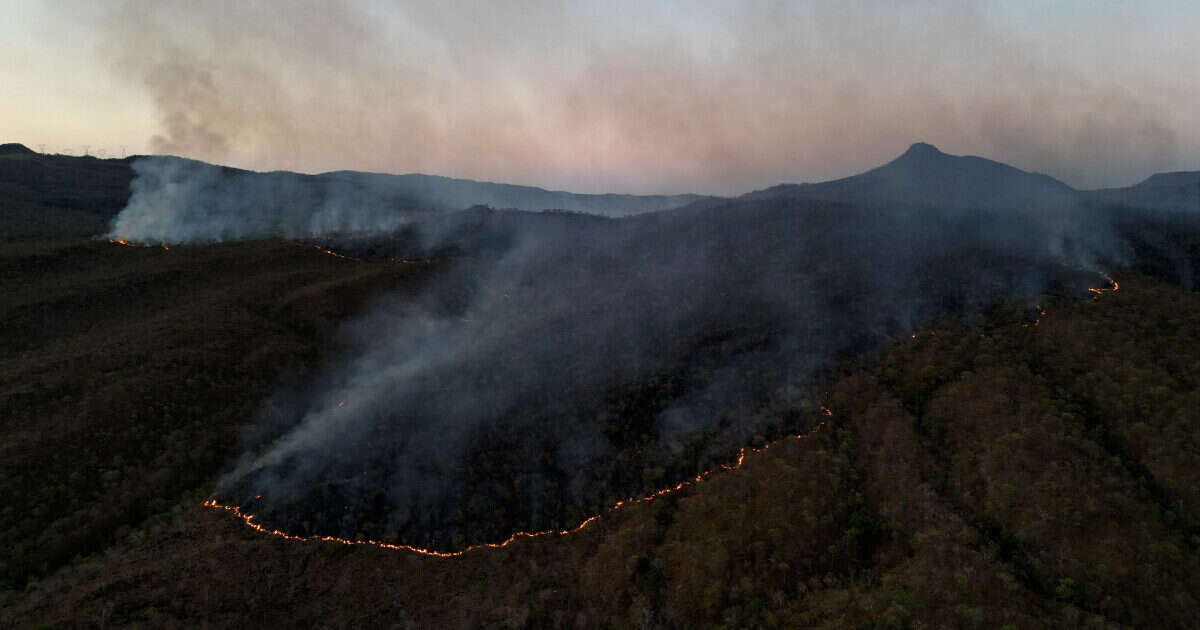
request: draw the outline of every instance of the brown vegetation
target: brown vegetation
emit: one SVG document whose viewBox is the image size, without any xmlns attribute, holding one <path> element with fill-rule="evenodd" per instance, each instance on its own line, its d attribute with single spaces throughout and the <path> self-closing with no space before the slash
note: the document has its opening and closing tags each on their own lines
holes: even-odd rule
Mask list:
<svg viewBox="0 0 1200 630">
<path fill-rule="evenodd" d="M 1195 442 L 1195 374 L 1188 357 L 1200 356 L 1200 297 L 1140 276 L 1124 275 L 1121 292 L 1092 301 L 1050 303 L 1038 327 L 1024 327 L 1019 317 L 1001 311 L 978 329 L 947 322 L 853 367 L 827 389 L 834 415 L 824 429 L 803 440 L 784 439 L 762 454 L 749 456 L 743 468 L 659 501 L 631 507 L 571 537 L 531 540 L 446 561 L 369 548 L 288 542 L 256 534 L 225 515 L 185 502 L 172 514 L 151 518 L 98 558 L 63 569 L 11 602 L 5 615 L 24 624 L 184 626 L 527 627 L 1189 627 L 1200 590 L 1192 491 L 1198 486 Z M 1178 325 L 1155 325 L 1160 312 Z"/>
<path fill-rule="evenodd" d="M 103 241 L 86 240 L 0 254 L 0 315 L 5 323 L 0 342 L 4 370 L 0 378 L 0 534 L 6 542 L 0 554 L 0 582 L 19 589 L 28 577 L 44 574 L 68 561 L 95 553 L 151 515 L 169 510 L 185 495 L 208 483 L 232 453 L 242 427 L 254 416 L 263 398 L 277 386 L 283 369 L 299 370 L 315 361 L 334 326 L 375 291 L 419 283 L 433 268 L 390 264 L 357 264 L 323 254 L 313 248 L 281 241 L 173 249 L 124 247 Z"/>
<path fill-rule="evenodd" d="M 277 241 L 171 248 L 134 248 L 88 239 L 119 205 L 129 175 L 124 161 L 97 162 L 81 192 L 46 187 L 80 162 L 16 152 L 1 158 L 25 163 L 0 182 L 0 226 L 10 238 L 0 261 L 0 627 L 679 627 L 1046 628 L 1193 627 L 1200 598 L 1200 295 L 1136 272 L 1117 274 L 1122 290 L 1089 300 L 1050 299 L 1035 327 L 1024 309 L 998 309 L 974 327 L 947 320 L 844 367 L 820 391 L 834 415 L 809 438 L 780 440 L 739 468 L 673 494 L 605 516 L 576 535 L 520 540 L 507 547 L 444 560 L 362 546 L 287 541 L 255 533 L 227 514 L 200 507 L 210 483 L 268 394 L 321 361 L 334 326 L 383 289 L 415 290 L 456 262 L 411 265 L 345 260 L 302 245 Z M 644 406 L 654 383 L 634 383 L 621 400 Z M 632 471 L 629 477 L 653 481 L 662 471 Z"/>
</svg>

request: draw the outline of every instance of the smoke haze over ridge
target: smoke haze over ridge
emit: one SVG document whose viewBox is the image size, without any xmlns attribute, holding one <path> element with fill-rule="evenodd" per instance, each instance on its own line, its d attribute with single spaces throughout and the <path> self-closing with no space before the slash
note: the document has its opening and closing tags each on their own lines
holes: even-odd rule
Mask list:
<svg viewBox="0 0 1200 630">
<path fill-rule="evenodd" d="M 617 216 L 679 207 L 704 198 L 696 195 L 665 196 L 583 195 L 524 187 L 422 175 L 388 175 L 352 172 L 329 173 L 316 176 L 286 172 L 256 173 L 167 156 L 137 157 L 132 164 L 135 175 L 128 204 L 113 221 L 108 237 L 147 243 L 185 243 L 277 237 L 296 239 L 340 233 L 390 233 L 431 213 L 483 205 L 530 210 L 560 210 Z"/>
<path fill-rule="evenodd" d="M 1130 184 L 1150 172 L 1188 168 L 1200 160 L 1200 123 L 1183 104 L 1200 98 L 1193 68 L 1199 63 L 1195 5 L 1173 2 L 1081 7 L 1022 2 L 796 3 L 708 2 L 598 5 L 527 2 L 503 6 L 455 2 L 388 4 L 370 1 L 291 3 L 285 11 L 272 4 L 224 1 L 196 3 L 131 1 L 111 4 L 63 2 L 20 12 L 49 13 L 82 34 L 58 45 L 105 80 L 114 79 L 136 115 L 80 111 L 79 117 L 109 116 L 93 128 L 121 128 L 123 143 L 148 139 L 147 150 L 265 170 L 321 171 L 338 168 L 393 172 L 425 172 L 586 192 L 689 192 L 735 194 L 781 182 L 815 181 L 865 169 L 898 153 L 914 137 L 927 138 L 950 152 L 986 155 L 1087 188 Z M 0 134 L 31 135 L 27 128 L 0 124 Z M 0 120 L 21 121 L 35 114 L 14 112 Z"/>
</svg>

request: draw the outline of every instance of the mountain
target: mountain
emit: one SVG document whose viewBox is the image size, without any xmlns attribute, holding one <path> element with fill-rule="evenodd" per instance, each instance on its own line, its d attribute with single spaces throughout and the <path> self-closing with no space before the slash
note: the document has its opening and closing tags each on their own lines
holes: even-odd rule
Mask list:
<svg viewBox="0 0 1200 630">
<path fill-rule="evenodd" d="M 903 154 L 889 163 L 861 174 L 822 183 L 778 186 L 746 195 L 746 199 L 763 199 L 780 196 L 790 196 L 849 203 L 895 203 L 956 208 L 1024 208 L 1045 209 L 1073 204 L 1076 199 L 1076 191 L 1066 184 L 1047 175 L 1027 172 L 995 161 L 973 156 L 956 156 L 943 153 L 931 144 L 915 143 Z"/>
<path fill-rule="evenodd" d="M 1200 296 L 1165 264 L 1200 265 L 1200 216 L 1081 206 L 1100 223 L 1119 215 L 1130 227 L 1067 223 L 1033 209 L 974 213 L 920 205 L 875 206 L 807 199 L 794 187 L 626 218 L 484 209 L 424 213 L 460 251 L 397 260 L 384 246 L 404 244 L 406 232 L 382 236 L 375 252 L 271 239 L 164 248 L 122 246 L 79 233 L 87 218 L 103 224 L 125 204 L 136 164 L 167 164 L 17 153 L 0 156 L 0 228 L 21 215 L 75 233 L 10 239 L 0 254 L 0 539 L 0 627 L 534 627 L 1016 627 L 1191 628 L 1200 603 L 1200 477 L 1195 358 L 1200 355 Z M 287 494 L 307 513 L 272 512 L 253 492 L 255 524 L 381 540 L 395 522 L 425 534 L 409 542 L 458 548 L 471 541 L 502 541 L 516 528 L 582 527 L 569 535 L 523 536 L 454 558 L 431 558 L 378 546 L 281 539 L 198 503 L 248 444 L 280 445 L 274 438 L 345 384 L 356 395 L 329 397 L 328 438 L 277 470 L 316 475 Z M 375 189 L 323 176 L 276 176 L 205 166 L 229 176 L 256 178 L 266 200 L 299 183 L 318 200 L 361 214 L 363 197 L 327 195 Z M 1109 270 L 1088 248 L 1132 266 L 1112 269 L 1113 281 L 1055 262 L 1073 251 Z M 465 411 L 509 407 L 502 422 L 468 440 Z M 462 494 L 440 501 L 384 501 L 391 488 Z M 1165 173 L 1138 185 L 1147 190 L 1187 187 L 1188 177 Z M 351 373 L 331 369 L 342 356 L 365 368 Z M 189 219 L 210 208 L 188 202 Z M 1018 301 L 980 310 L 1003 295 Z"/>
<path fill-rule="evenodd" d="M 1130 188 L 1136 190 L 1155 190 L 1167 188 L 1175 188 L 1194 187 L 1200 183 L 1200 171 L 1178 171 L 1155 174 Z"/>
<path fill-rule="evenodd" d="M 129 159 L 106 159 L 39 154 L 19 143 L 0 144 L 0 241 L 66 233 L 92 235 L 103 231 L 108 221 L 124 207 L 129 198 L 132 175 Z"/>
<path fill-rule="evenodd" d="M 20 143 L 6 143 L 4 144 L 0 144 L 0 155 L 34 155 L 37 153 Z"/>
<path fill-rule="evenodd" d="M 1096 205 L 1132 208 L 1148 208 L 1158 210 L 1180 212 L 1195 211 L 1200 212 L 1200 171 L 1179 171 L 1156 174 L 1131 187 L 1095 190 L 1082 193 L 1085 199 Z"/>
<path fill-rule="evenodd" d="M 263 173 L 230 168 L 171 156 L 152 156 L 134 160 L 131 165 L 134 176 L 128 190 L 128 202 L 112 223 L 111 237 L 140 242 L 173 243 L 277 237 L 300 238 L 341 233 L 385 235 L 416 221 L 479 206 L 528 211 L 566 211 L 613 217 L 672 209 L 706 198 L 695 195 L 583 195 L 537 188 L 415 174 L 395 175 L 343 171 L 312 175 L 281 171 Z"/>
<path fill-rule="evenodd" d="M 385 189 L 390 193 L 402 195 L 429 203 L 455 209 L 462 209 L 477 205 L 533 211 L 552 209 L 612 216 L 617 216 L 672 209 L 712 197 L 692 194 L 666 195 L 598 194 L 583 194 L 544 189 L 536 187 L 461 179 L 422 174 L 393 175 L 350 171 L 339 171 L 320 175 L 320 177 Z"/>
</svg>

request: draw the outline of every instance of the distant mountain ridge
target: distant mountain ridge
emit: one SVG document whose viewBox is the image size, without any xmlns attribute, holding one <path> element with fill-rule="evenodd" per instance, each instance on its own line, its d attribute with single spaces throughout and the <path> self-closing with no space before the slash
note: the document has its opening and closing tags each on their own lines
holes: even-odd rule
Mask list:
<svg viewBox="0 0 1200 630">
<path fill-rule="evenodd" d="M 1146 208 L 1158 210 L 1178 212 L 1200 212 L 1200 171 L 1178 171 L 1155 174 L 1130 187 L 1086 191 L 1080 194 L 1091 203 L 1096 205 L 1132 208 Z"/>
<path fill-rule="evenodd" d="M 853 204 L 884 204 L 989 209 L 1053 209 L 1084 205 L 1104 207 L 1141 207 L 1180 212 L 1200 211 L 1200 171 L 1159 172 L 1130 187 L 1080 191 L 1048 175 L 1023 170 L 983 157 L 950 155 L 927 143 L 917 141 L 893 161 L 859 174 L 818 183 L 782 184 L 731 198 L 693 194 L 582 194 L 536 187 L 422 174 L 387 174 L 343 170 L 311 175 L 283 171 L 255 172 L 169 156 L 134 156 L 120 160 L 40 154 L 19 143 L 0 143 L 0 185 L 10 200 L 26 200 L 32 195 L 44 197 L 60 176 L 50 174 L 62 168 L 78 169 L 80 176 L 103 171 L 105 186 L 102 197 L 83 200 L 63 199 L 63 205 L 103 215 L 115 214 L 129 199 L 130 164 L 143 160 L 172 160 L 215 168 L 227 175 L 284 182 L 319 189 L 357 190 L 355 196 L 380 194 L 380 201 L 399 200 L 411 209 L 459 210 L 478 205 L 531 211 L 560 210 L 613 217 L 720 205 L 731 199 L 746 201 L 797 198 Z"/>
<path fill-rule="evenodd" d="M 1142 208 L 1179 212 L 1200 212 L 1200 171 L 1182 171 L 1157 173 L 1132 186 L 1094 190 L 1078 190 L 1048 175 L 1025 171 L 996 161 L 974 156 L 957 156 L 943 153 L 931 144 L 919 142 L 910 146 L 904 154 L 884 165 L 857 175 L 818 183 L 782 184 L 743 195 L 738 199 L 748 201 L 788 198 L 799 198 L 855 204 L 897 204 L 986 209 L 1022 209 L 1051 210 L 1080 206 Z"/>
<path fill-rule="evenodd" d="M 1178 171 L 1174 172 L 1167 172 L 1154 174 L 1141 182 L 1129 188 L 1140 189 L 1170 187 L 1178 187 L 1195 186 L 1200 184 L 1200 171 Z"/>
<path fill-rule="evenodd" d="M 918 142 L 910 146 L 904 154 L 884 165 L 857 175 L 819 183 L 778 186 L 744 195 L 743 199 L 764 199 L 782 195 L 802 197 L 819 200 L 869 204 L 892 203 L 971 208 L 1037 208 L 1067 205 L 1077 202 L 1077 191 L 1063 182 L 1044 174 L 1027 172 L 999 162 L 975 156 L 956 156 L 944 153 L 929 143 Z"/>
<path fill-rule="evenodd" d="M 615 216 L 673 209 L 698 201 L 717 198 L 695 194 L 664 195 L 604 194 L 588 194 L 544 189 L 538 187 L 462 179 L 423 174 L 387 174 L 352 171 L 335 171 L 316 175 L 349 182 L 385 188 L 392 192 L 455 209 L 462 209 L 477 205 L 533 211 L 552 209 Z"/>
</svg>

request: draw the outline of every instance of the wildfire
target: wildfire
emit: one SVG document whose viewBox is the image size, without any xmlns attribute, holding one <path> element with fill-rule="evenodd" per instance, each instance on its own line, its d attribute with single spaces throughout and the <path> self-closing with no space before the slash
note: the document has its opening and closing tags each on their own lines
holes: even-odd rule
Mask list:
<svg viewBox="0 0 1200 630">
<path fill-rule="evenodd" d="M 313 244 L 312 246 L 320 252 L 327 255 L 346 260 L 362 262 L 362 259 L 344 254 L 322 246 Z M 434 263 L 434 258 L 413 259 L 397 258 L 393 257 L 388 259 L 390 262 L 408 265 L 429 265 Z M 296 241 L 289 241 L 299 246 L 304 244 Z"/>
<path fill-rule="evenodd" d="M 360 259 L 344 255 L 326 248 L 324 248 L 319 245 L 313 245 L 314 248 L 323 253 L 329 255 L 339 258 L 348 260 L 359 261 Z"/>
<path fill-rule="evenodd" d="M 140 243 L 118 238 L 108 238 L 108 242 L 117 245 L 140 248 L 160 247 L 166 251 L 170 248 L 164 243 L 156 245 L 147 243 Z M 355 257 L 346 255 L 319 245 L 313 245 L 313 247 L 323 254 L 346 260 L 361 262 L 362 259 Z M 399 263 L 409 265 L 429 265 L 434 262 L 434 258 L 413 259 L 389 258 L 391 262 Z M 301 246 L 302 243 L 291 241 L 291 242 Z"/>
<path fill-rule="evenodd" d="M 589 517 L 572 528 L 559 530 L 544 530 L 532 532 L 518 531 L 502 542 L 473 544 L 457 551 L 444 552 L 403 544 L 395 544 L 372 540 L 354 540 L 332 536 L 299 536 L 264 526 L 256 521 L 256 516 L 245 512 L 238 505 L 229 505 L 210 499 L 203 502 L 204 507 L 229 512 L 242 521 L 244 525 L 260 533 L 292 541 L 329 542 L 351 545 L 363 545 L 442 558 L 458 557 L 475 550 L 503 548 L 520 539 L 553 536 L 565 536 L 582 530 L 605 516 L 631 505 L 650 502 L 658 498 L 706 481 L 718 472 L 735 470 L 743 466 L 747 452 L 760 453 L 768 449 L 770 443 L 759 449 L 740 448 L 735 465 L 722 464 L 720 468 L 703 472 L 690 479 L 641 497 L 632 497 L 617 502 L 601 513 Z M 806 434 L 794 435 L 795 439 L 801 440 L 820 430 L 826 424 L 822 421 Z M 824 406 L 820 410 L 827 416 L 832 416 L 832 412 Z"/>
<path fill-rule="evenodd" d="M 114 244 L 130 247 L 145 248 L 155 247 L 154 245 L 141 243 L 136 243 L 122 239 L 110 239 L 107 241 Z M 161 248 L 168 251 L 169 247 L 165 244 L 160 244 Z"/>
<path fill-rule="evenodd" d="M 1119 283 L 1112 278 L 1109 274 L 1102 274 L 1105 279 L 1110 283 L 1111 287 L 1106 289 L 1104 288 L 1089 288 L 1088 291 L 1098 296 L 1110 292 L 1117 292 L 1119 289 Z"/>
<path fill-rule="evenodd" d="M 1022 326 L 1026 328 L 1033 327 L 1037 327 L 1040 325 L 1041 317 L 1045 317 L 1047 314 L 1043 307 L 1039 303 L 1036 308 L 1040 317 L 1032 322 L 1022 324 Z"/>
<path fill-rule="evenodd" d="M 240 506 L 223 504 L 213 499 L 205 500 L 202 505 L 207 508 L 229 512 L 242 521 L 244 525 L 260 533 L 291 541 L 306 542 L 330 542 L 348 545 L 362 545 L 413 553 L 431 557 L 446 558 L 459 557 L 475 550 L 504 548 L 520 539 L 554 536 L 565 536 L 581 531 L 601 518 L 631 505 L 651 502 L 658 498 L 707 481 L 717 473 L 739 469 L 744 465 L 747 453 L 758 454 L 770 448 L 770 443 L 760 448 L 740 448 L 734 464 L 721 464 L 719 468 L 705 471 L 690 479 L 641 497 L 632 497 L 617 502 L 602 512 L 588 517 L 572 528 L 559 530 L 518 531 L 502 542 L 472 544 L 460 550 L 444 552 L 410 545 L 389 543 L 375 540 L 354 540 L 333 536 L 298 536 L 276 529 L 271 529 L 257 522 L 255 515 L 243 511 Z M 1096 296 L 1119 290 L 1119 283 L 1107 274 L 1103 277 L 1111 284 L 1111 288 L 1088 288 Z M 823 428 L 826 422 L 819 422 L 809 433 L 794 435 L 795 439 L 802 440 Z M 418 260 L 393 259 L 392 261 L 407 264 L 430 263 L 432 259 Z M 357 260 L 320 247 L 314 246 L 323 252 L 341 258 Z M 145 246 L 114 239 L 109 239 L 114 243 L 132 246 Z M 827 417 L 832 417 L 832 411 L 823 405 L 819 410 Z M 1048 313 L 1038 304 L 1037 310 L 1043 318 Z M 1039 326 L 1040 319 L 1024 326 Z M 338 404 L 339 409 L 344 405 L 344 401 Z M 930 336 L 937 335 L 931 330 Z M 261 494 L 254 499 L 262 499 Z"/>
</svg>

